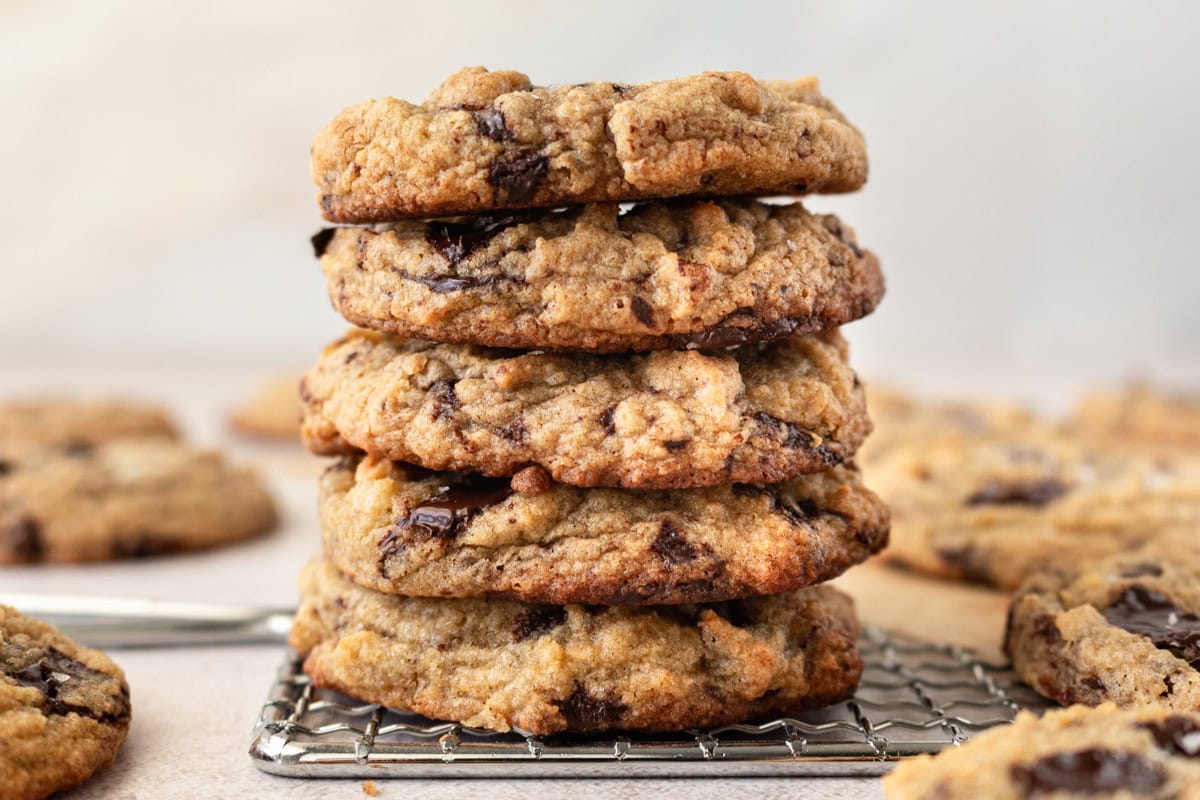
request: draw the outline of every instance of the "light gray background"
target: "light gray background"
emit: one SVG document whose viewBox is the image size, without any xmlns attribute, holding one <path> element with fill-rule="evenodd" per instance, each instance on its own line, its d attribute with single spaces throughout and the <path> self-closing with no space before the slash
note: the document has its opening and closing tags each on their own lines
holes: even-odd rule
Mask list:
<svg viewBox="0 0 1200 800">
<path fill-rule="evenodd" d="M 6 191 L 1 193 L 0 357 L 4 364 L 120 358 L 150 365 L 165 359 L 303 366 L 343 327 L 328 306 L 306 239 L 320 224 L 306 167 L 312 134 L 342 106 L 386 93 L 417 100 L 461 64 L 521 68 L 539 82 L 660 79 L 707 69 L 743 69 L 764 77 L 819 73 L 825 89 L 868 136 L 873 174 L 860 196 L 812 198 L 811 208 L 838 211 L 883 258 L 891 291 L 880 313 L 850 330 L 863 373 L 938 387 L 979 384 L 1019 393 L 1036 380 L 1065 384 L 1144 372 L 1178 383 L 1194 378 L 1200 358 L 1200 276 L 1193 254 L 1200 200 L 1200 49 L 1195 46 L 1200 6 L 1184 3 L 936 3 L 782 2 L 768 4 L 609 2 L 410 3 L 220 2 L 177 4 L 126 2 L 10 2 L 0 5 L 0 147 Z"/>
</svg>

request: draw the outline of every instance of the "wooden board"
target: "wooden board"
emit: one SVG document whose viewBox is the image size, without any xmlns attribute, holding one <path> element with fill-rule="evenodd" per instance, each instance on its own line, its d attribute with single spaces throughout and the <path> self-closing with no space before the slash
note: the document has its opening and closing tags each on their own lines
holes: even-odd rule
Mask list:
<svg viewBox="0 0 1200 800">
<path fill-rule="evenodd" d="M 836 586 L 854 597 L 863 623 L 937 642 L 948 642 L 971 647 L 986 661 L 1003 661 L 1001 647 L 1009 594 L 995 590 L 926 577 L 892 567 L 875 560 L 851 570 L 835 582 Z"/>
</svg>

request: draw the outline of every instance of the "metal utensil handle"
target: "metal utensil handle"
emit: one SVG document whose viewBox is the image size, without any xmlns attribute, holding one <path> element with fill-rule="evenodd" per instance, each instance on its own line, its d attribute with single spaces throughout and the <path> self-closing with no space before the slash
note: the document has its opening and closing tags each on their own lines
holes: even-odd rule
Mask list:
<svg viewBox="0 0 1200 800">
<path fill-rule="evenodd" d="M 0 592 L 0 604 L 10 605 L 27 614 L 45 620 L 85 644 L 106 648 L 169 647 L 256 643 L 277 643 L 285 641 L 291 624 L 292 610 L 246 606 L 231 606 L 152 599 L 11 593 Z"/>
</svg>

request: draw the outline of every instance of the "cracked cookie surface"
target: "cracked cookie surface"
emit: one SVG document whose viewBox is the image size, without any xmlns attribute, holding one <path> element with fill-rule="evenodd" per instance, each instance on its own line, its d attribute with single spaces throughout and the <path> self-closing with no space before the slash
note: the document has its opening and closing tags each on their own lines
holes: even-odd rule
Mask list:
<svg viewBox="0 0 1200 800">
<path fill-rule="evenodd" d="M 874 488 L 892 507 L 892 537 L 884 558 L 924 572 L 1013 589 L 1042 566 L 1065 568 L 1138 545 L 1172 528 L 1196 531 L 1200 525 L 1200 460 L 1185 457 L 1147 456 L 1094 447 L 1073 436 L 1041 434 L 981 441 L 951 441 L 916 444 L 893 451 L 866 472 Z"/>
<path fill-rule="evenodd" d="M 35 800 L 78 784 L 112 762 L 127 733 L 130 720 L 130 695 L 122 670 L 100 651 L 80 646 L 49 625 L 23 615 L 11 607 L 0 605 L 0 797 Z"/>
<path fill-rule="evenodd" d="M 855 469 L 845 466 L 771 485 L 741 484 L 700 489 L 647 491 L 576 488 L 553 483 L 541 468 L 526 469 L 510 479 L 455 473 L 435 473 L 369 456 L 335 463 L 322 477 L 320 510 L 327 559 L 362 586 L 385 592 L 427 597 L 486 597 L 555 604 L 578 603 L 617 605 L 710 602 L 784 592 L 833 578 L 885 546 L 888 528 L 887 508 L 861 482 Z"/>
<path fill-rule="evenodd" d="M 229 466 L 217 454 L 169 441 L 123 439 L 92 446 L 74 444 L 58 448 L 20 449 L 10 456 L 0 444 L 0 564 L 39 562 L 78 562 L 149 556 L 214 547 L 255 536 L 268 530 L 277 519 L 273 502 L 254 472 Z"/>
<path fill-rule="evenodd" d="M 302 383 L 305 440 L 314 453 L 345 454 L 355 449 L 437 470 L 481 472 L 490 475 L 510 475 L 529 465 L 543 466 L 560 484 L 633 488 L 685 488 L 730 483 L 769 483 L 828 468 L 849 459 L 870 429 L 861 388 L 847 363 L 848 347 L 837 331 L 806 337 L 789 337 L 721 352 L 665 351 L 619 356 L 517 352 L 398 339 L 363 331 L 354 331 L 329 347 Z"/>
<path fill-rule="evenodd" d="M 712 349 L 831 329 L 871 313 L 884 293 L 883 278 L 874 255 L 859 248 L 851 231 L 832 215 L 810 215 L 800 204 L 772 205 L 740 198 L 731 200 L 641 204 L 622 214 L 617 205 L 594 205 L 556 211 L 481 216 L 461 222 L 403 222 L 375 230 L 360 228 L 327 229 L 313 238 L 333 305 L 351 324 L 413 338 L 525 349 L 570 349 L 594 352 L 695 348 Z"/>
<path fill-rule="evenodd" d="M 325 218 L 342 223 L 382 222 L 409 217 L 433 217 L 506 209 L 698 195 L 710 196 L 853 191 L 866 183 L 867 163 L 864 138 L 820 93 L 815 77 L 789 81 L 759 81 L 742 72 L 716 72 L 636 86 L 604 82 L 552 87 L 533 86 L 523 73 L 472 67 L 453 74 L 419 106 L 393 98 L 373 100 L 344 109 L 317 135 L 312 148 L 311 171 Z"/>
<path fill-rule="evenodd" d="M 1200 540 L 1194 528 L 1160 536 L 1142 547 L 1090 563 L 1071 571 L 1046 571 L 1028 579 L 1013 597 L 1004 645 L 1017 673 L 1040 693 L 1063 704 L 1114 702 L 1123 707 L 1149 703 L 1180 710 L 1200 711 Z"/>
<path fill-rule="evenodd" d="M 650 607 L 556 606 L 489 600 L 405 598 L 362 589 L 324 562 L 313 562 L 300 575 L 302 603 L 289 638 L 315 683 L 367 701 L 412 710 L 427 716 L 502 731 L 516 728 L 539 735 L 614 729 L 660 731 L 707 727 L 827 705 L 852 695 L 862 669 L 855 642 L 858 628 L 851 599 L 826 586 L 724 604 Z"/>
<path fill-rule="evenodd" d="M 903 762 L 882 781 L 888 800 L 977 800 L 1023 800 L 1027 798 L 1152 798 L 1156 800 L 1189 800 L 1200 788 L 1200 715 L 1147 706 L 1123 711 L 1110 704 L 1097 708 L 1082 706 L 1048 712 L 1042 717 L 1022 711 L 1013 723 L 982 732 L 960 747 L 948 748 L 936 756 L 920 756 Z"/>
</svg>

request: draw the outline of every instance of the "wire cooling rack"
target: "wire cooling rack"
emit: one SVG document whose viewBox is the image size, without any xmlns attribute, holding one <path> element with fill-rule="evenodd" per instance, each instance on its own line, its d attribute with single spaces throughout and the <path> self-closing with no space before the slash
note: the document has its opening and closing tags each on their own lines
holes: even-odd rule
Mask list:
<svg viewBox="0 0 1200 800">
<path fill-rule="evenodd" d="M 754 725 L 733 725 L 705 731 L 655 735 L 537 736 L 479 730 L 367 704 L 312 686 L 290 653 L 255 726 L 250 752 L 260 770 L 296 777 L 597 777 L 873 775 L 888 771 L 888 761 L 957 745 L 982 730 L 1009 722 L 1021 708 L 1042 709 L 1046 705 L 1004 666 L 986 663 L 964 648 L 915 641 L 868 627 L 859 643 L 866 666 L 860 686 L 853 699 L 826 709 Z"/>
</svg>

